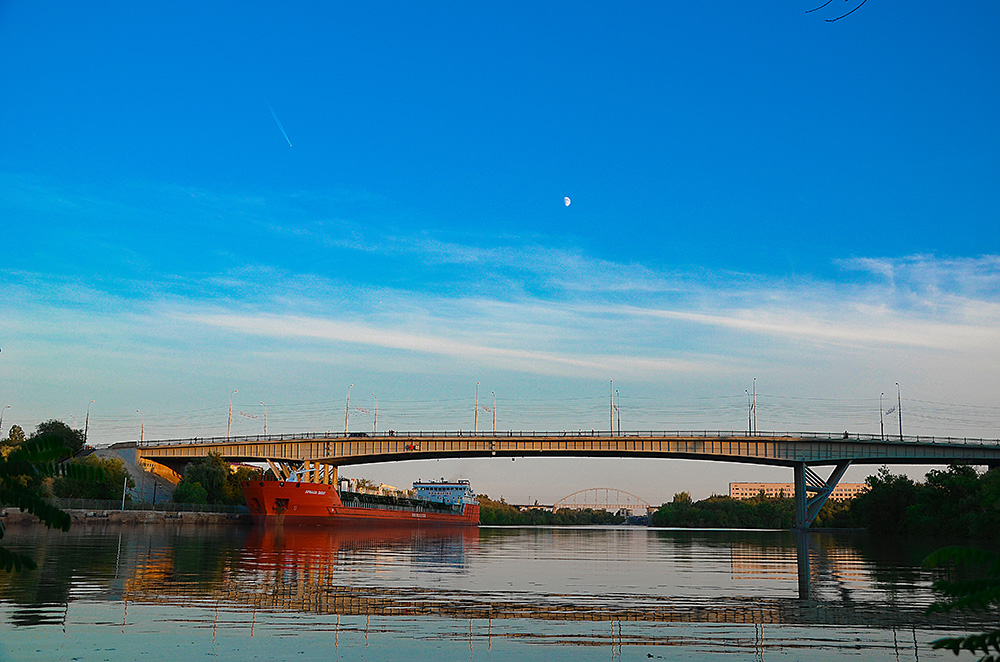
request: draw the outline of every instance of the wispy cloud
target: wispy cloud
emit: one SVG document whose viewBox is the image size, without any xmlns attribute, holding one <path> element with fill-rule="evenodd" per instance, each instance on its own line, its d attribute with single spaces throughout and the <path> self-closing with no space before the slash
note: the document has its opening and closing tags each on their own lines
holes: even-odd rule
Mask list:
<svg viewBox="0 0 1000 662">
<path fill-rule="evenodd" d="M 222 233 L 227 239 L 253 228 L 254 235 L 220 265 L 198 257 L 171 271 L 170 265 L 101 277 L 13 270 L 2 273 L 8 310 L 39 315 L 68 310 L 95 329 L 126 329 L 112 321 L 142 314 L 152 326 L 167 322 L 196 335 L 216 329 L 285 341 L 336 344 L 338 356 L 349 356 L 351 347 L 475 362 L 527 373 L 579 375 L 617 370 L 652 376 L 662 371 L 721 370 L 757 356 L 763 338 L 770 354 L 792 363 L 851 349 L 896 348 L 982 357 L 982 364 L 995 362 L 1000 339 L 1000 256 L 948 257 L 921 255 L 898 257 L 857 256 L 837 262 L 845 277 L 824 280 L 705 270 L 681 272 L 652 264 L 616 262 L 543 237 L 480 237 L 457 234 L 444 238 L 394 222 L 367 223 L 363 220 L 391 206 L 385 201 L 346 192 L 238 196 L 177 187 L 136 185 L 106 200 L 67 189 L 53 192 L 37 181 L 7 177 L 28 208 L 40 205 L 132 220 L 153 212 L 136 202 L 148 194 L 163 204 L 155 218 L 186 218 L 189 228 L 208 218 L 224 218 L 238 225 Z M 294 238 L 283 252 L 264 250 L 277 237 Z M 122 258 L 135 248 L 127 244 L 106 252 Z"/>
<path fill-rule="evenodd" d="M 305 339 L 347 344 L 467 360 L 504 369 L 531 373 L 572 375 L 581 376 L 595 374 L 651 374 L 655 372 L 668 372 L 706 370 L 711 366 L 705 362 L 631 355 L 591 354 L 571 351 L 559 352 L 473 342 L 453 338 L 443 334 L 421 333 L 367 324 L 294 316 L 262 315 L 252 316 L 218 313 L 179 315 L 179 319 L 247 334 L 287 339 Z"/>
<path fill-rule="evenodd" d="M 837 261 L 842 268 L 871 274 L 877 277 L 870 287 L 880 291 L 885 298 L 896 297 L 900 302 L 911 301 L 935 307 L 941 303 L 962 299 L 976 299 L 997 300 L 1000 296 L 1000 255 L 984 255 L 973 257 L 943 257 L 921 254 L 895 258 L 876 257 L 854 258 Z"/>
<path fill-rule="evenodd" d="M 86 313 L 96 330 L 104 316 L 141 315 L 152 328 L 163 323 L 179 329 L 214 329 L 298 344 L 305 342 L 325 344 L 341 357 L 352 348 L 375 348 L 396 354 L 432 356 L 528 373 L 575 376 L 614 373 L 648 377 L 660 373 L 723 370 L 754 356 L 755 338 L 768 338 L 770 351 L 785 355 L 788 361 L 807 361 L 807 352 L 886 347 L 950 353 L 982 354 L 988 360 L 1000 343 L 1000 301 L 984 297 L 998 268 L 996 260 L 951 261 L 947 270 L 932 268 L 923 257 L 918 288 L 896 281 L 899 292 L 938 292 L 934 306 L 893 305 L 897 297 L 881 300 L 882 283 L 786 282 L 714 274 L 712 283 L 701 283 L 697 277 L 650 273 L 650 279 L 637 275 L 637 289 L 647 293 L 639 303 L 622 304 L 603 296 L 604 290 L 560 290 L 549 295 L 455 296 L 395 288 L 366 288 L 313 275 L 288 274 L 280 270 L 255 268 L 213 275 L 200 286 L 226 292 L 226 296 L 203 299 L 197 286 L 156 285 L 137 298 L 102 291 L 99 283 L 82 283 L 27 273 L 7 273 L 22 285 L 8 290 L 12 301 Z M 624 268 L 606 261 L 589 261 L 575 252 L 567 263 L 591 276 Z M 906 271 L 915 261 L 906 258 L 901 266 L 882 259 L 877 273 Z M 928 274 L 948 274 L 934 283 Z M 105 328 L 124 328 L 128 325 L 105 324 Z M 265 295 L 257 285 L 269 282 Z"/>
<path fill-rule="evenodd" d="M 1000 346 L 1000 316 L 994 317 L 991 324 L 953 324 L 906 318 L 884 308 L 874 308 L 854 303 L 835 313 L 830 311 L 774 310 L 761 309 L 736 311 L 732 314 L 711 314 L 677 311 L 630 308 L 621 310 L 626 314 L 676 320 L 766 336 L 801 339 L 814 343 L 836 343 L 856 347 L 889 346 L 906 346 L 958 351 L 971 348 L 987 349 Z"/>
</svg>

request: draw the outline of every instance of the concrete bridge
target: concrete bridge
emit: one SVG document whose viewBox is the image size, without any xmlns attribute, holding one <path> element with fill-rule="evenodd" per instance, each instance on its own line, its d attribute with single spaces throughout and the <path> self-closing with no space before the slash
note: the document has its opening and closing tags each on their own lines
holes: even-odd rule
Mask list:
<svg viewBox="0 0 1000 662">
<path fill-rule="evenodd" d="M 373 435 L 365 433 L 312 433 L 259 436 L 131 442 L 114 446 L 136 446 L 137 458 L 182 472 L 185 465 L 213 452 L 232 462 L 266 462 L 280 479 L 335 484 L 339 466 L 411 460 L 481 457 L 627 457 L 695 459 L 791 467 L 794 471 L 797 528 L 808 528 L 850 464 L 944 464 L 956 462 L 1000 467 L 1000 440 L 992 439 L 914 436 L 905 437 L 832 433 L 713 431 L 643 431 L 623 432 L 593 431 L 477 433 L 467 432 L 416 432 L 398 433 L 390 431 Z M 818 467 L 833 467 L 826 479 L 815 472 Z"/>
</svg>

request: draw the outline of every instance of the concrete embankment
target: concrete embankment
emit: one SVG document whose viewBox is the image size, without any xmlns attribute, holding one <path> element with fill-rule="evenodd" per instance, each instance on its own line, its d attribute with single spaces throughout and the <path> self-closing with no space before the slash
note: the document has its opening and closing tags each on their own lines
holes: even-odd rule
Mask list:
<svg viewBox="0 0 1000 662">
<path fill-rule="evenodd" d="M 249 514 L 194 512 L 181 512 L 126 510 L 99 510 L 65 509 L 71 515 L 74 526 L 89 526 L 111 524 L 140 525 L 154 524 L 159 525 L 252 525 Z M 5 526 L 32 525 L 42 525 L 37 517 L 16 508 L 9 508 L 0 512 L 0 516 Z"/>
</svg>

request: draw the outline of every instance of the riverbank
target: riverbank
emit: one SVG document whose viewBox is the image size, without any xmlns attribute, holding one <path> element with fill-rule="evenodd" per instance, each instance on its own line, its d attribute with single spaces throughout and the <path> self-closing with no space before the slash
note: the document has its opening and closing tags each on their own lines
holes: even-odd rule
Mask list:
<svg viewBox="0 0 1000 662">
<path fill-rule="evenodd" d="M 74 526 L 96 526 L 110 524 L 138 525 L 155 524 L 184 525 L 231 525 L 248 526 L 253 523 L 248 513 L 224 513 L 202 512 L 137 510 L 113 510 L 63 509 L 71 516 Z M 36 516 L 16 508 L 8 508 L 0 511 L 0 516 L 5 526 L 20 526 L 43 525 Z"/>
</svg>

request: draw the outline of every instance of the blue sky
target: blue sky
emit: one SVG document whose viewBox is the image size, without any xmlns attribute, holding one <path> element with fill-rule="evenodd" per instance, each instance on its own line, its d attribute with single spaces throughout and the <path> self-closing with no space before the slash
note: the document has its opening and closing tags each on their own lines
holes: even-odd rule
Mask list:
<svg viewBox="0 0 1000 662">
<path fill-rule="evenodd" d="M 0 8 L 0 59 L 6 73 L 0 115 L 0 397 L 5 429 L 54 417 L 80 424 L 92 399 L 91 440 L 102 443 L 136 438 L 141 419 L 149 439 L 225 433 L 229 393 L 236 388 L 234 432 L 257 432 L 267 402 L 269 432 L 341 429 L 348 385 L 353 407 L 379 411 L 380 429 L 471 429 L 477 382 L 501 429 L 585 429 L 607 427 L 609 381 L 620 391 L 623 429 L 742 429 L 750 383 L 757 377 L 759 429 L 878 431 L 878 395 L 902 388 L 905 433 L 1000 437 L 1000 232 L 1000 139 L 996 2 L 869 4 L 832 24 L 850 0 L 808 14 L 809 3 L 528 3 L 480 6 L 463 3 L 266 4 L 256 3 L 4 3 Z M 552 500 L 586 487 L 646 485 L 649 500 L 724 491 L 729 480 L 785 479 L 782 470 L 697 463 L 524 462 L 516 465 L 469 461 L 365 468 L 371 476 L 400 484 L 431 473 L 470 477 L 484 493 Z M 371 414 L 354 409 L 351 427 L 372 425 Z"/>
</svg>

